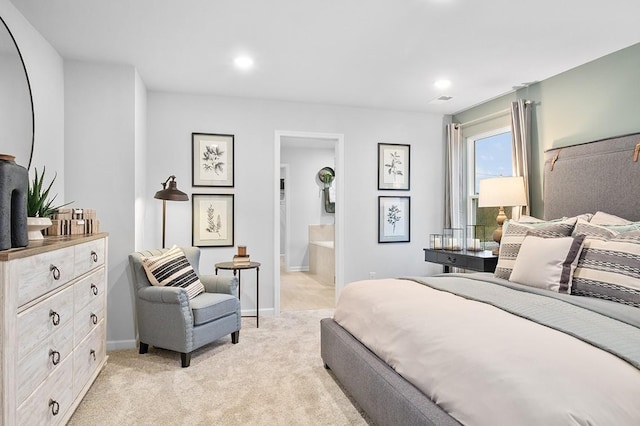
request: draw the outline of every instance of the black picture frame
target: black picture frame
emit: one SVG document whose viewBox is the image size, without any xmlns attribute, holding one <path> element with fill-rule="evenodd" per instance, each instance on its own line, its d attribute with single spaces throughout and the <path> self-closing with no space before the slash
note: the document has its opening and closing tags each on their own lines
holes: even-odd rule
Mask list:
<svg viewBox="0 0 640 426">
<path fill-rule="evenodd" d="M 234 194 L 192 194 L 192 245 L 198 247 L 230 247 L 234 246 Z"/>
<path fill-rule="evenodd" d="M 378 143 L 378 190 L 410 190 L 410 144 L 398 144 Z"/>
<path fill-rule="evenodd" d="M 192 133 L 192 187 L 234 187 L 234 174 L 235 170 L 234 163 L 234 135 L 228 134 L 198 133 Z"/>
<path fill-rule="evenodd" d="M 378 243 L 393 243 L 410 242 L 410 224 L 411 220 L 410 203 L 410 196 L 378 196 Z"/>
</svg>

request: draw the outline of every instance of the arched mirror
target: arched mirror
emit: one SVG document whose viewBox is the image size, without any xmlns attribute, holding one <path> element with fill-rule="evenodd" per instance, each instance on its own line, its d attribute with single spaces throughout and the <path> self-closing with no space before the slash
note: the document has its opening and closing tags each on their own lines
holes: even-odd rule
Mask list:
<svg viewBox="0 0 640 426">
<path fill-rule="evenodd" d="M 34 135 L 34 118 L 32 97 L 30 85 L 21 53 L 13 36 L 2 17 L 0 17 L 0 146 L 0 154 L 7 154 L 15 156 L 16 163 L 29 169 L 32 158 Z"/>
</svg>

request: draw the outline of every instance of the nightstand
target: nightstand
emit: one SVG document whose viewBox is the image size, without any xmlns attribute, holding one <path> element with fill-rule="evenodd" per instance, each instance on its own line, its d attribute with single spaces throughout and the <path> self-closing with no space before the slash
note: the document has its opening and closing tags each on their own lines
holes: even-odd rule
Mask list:
<svg viewBox="0 0 640 426">
<path fill-rule="evenodd" d="M 460 251 L 454 251 L 430 249 L 425 248 L 425 262 L 443 264 L 445 273 L 449 272 L 450 267 L 455 267 L 472 270 L 480 272 L 494 272 L 499 258 L 490 251 L 468 251 L 464 250 Z"/>
</svg>

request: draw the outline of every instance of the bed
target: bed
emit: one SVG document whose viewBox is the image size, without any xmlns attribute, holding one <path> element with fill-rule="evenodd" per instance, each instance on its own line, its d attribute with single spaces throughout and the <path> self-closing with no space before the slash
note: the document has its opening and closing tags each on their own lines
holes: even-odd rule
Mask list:
<svg viewBox="0 0 640 426">
<path fill-rule="evenodd" d="M 640 424 L 640 226 L 640 208 L 635 193 L 640 184 L 640 133 L 545 152 L 544 179 L 545 218 L 528 218 L 506 225 L 496 274 L 480 273 L 363 281 L 347 285 L 340 296 L 334 317 L 321 320 L 321 355 L 324 363 L 375 424 L 385 425 L 606 424 Z"/>
</svg>

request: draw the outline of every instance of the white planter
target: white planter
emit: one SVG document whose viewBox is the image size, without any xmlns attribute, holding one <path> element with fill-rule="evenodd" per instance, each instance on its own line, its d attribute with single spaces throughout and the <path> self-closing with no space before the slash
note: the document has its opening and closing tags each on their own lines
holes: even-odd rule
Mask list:
<svg viewBox="0 0 640 426">
<path fill-rule="evenodd" d="M 41 231 L 52 225 L 51 218 L 29 217 L 27 219 L 28 236 L 28 240 L 42 240 L 44 237 Z"/>
</svg>

